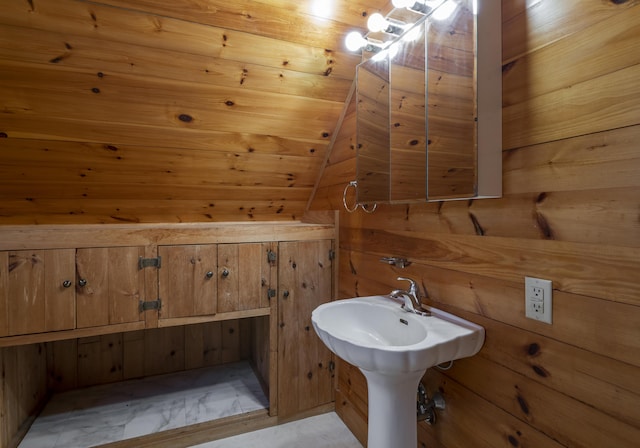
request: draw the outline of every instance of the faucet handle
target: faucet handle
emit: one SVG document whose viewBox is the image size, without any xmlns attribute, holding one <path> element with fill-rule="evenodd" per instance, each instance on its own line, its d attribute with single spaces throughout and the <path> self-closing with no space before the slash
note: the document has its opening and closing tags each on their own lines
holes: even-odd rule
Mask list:
<svg viewBox="0 0 640 448">
<path fill-rule="evenodd" d="M 416 298 L 418 298 L 418 289 L 416 281 L 412 279 L 404 277 L 398 277 L 397 280 L 407 281 L 410 282 L 409 293 L 413 295 Z"/>
</svg>

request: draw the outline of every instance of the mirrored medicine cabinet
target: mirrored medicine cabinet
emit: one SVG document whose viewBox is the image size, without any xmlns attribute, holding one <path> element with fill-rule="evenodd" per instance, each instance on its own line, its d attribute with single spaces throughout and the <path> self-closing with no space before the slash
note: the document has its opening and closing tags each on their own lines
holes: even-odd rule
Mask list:
<svg viewBox="0 0 640 448">
<path fill-rule="evenodd" d="M 382 203 L 405 203 L 491 197 L 498 197 L 502 195 L 501 118 L 501 16 L 500 3 L 493 0 L 477 0 L 477 12 L 473 0 L 455 0 L 457 7 L 449 17 L 444 20 L 421 14 L 415 25 L 357 66 L 357 202 L 361 204 Z"/>
</svg>

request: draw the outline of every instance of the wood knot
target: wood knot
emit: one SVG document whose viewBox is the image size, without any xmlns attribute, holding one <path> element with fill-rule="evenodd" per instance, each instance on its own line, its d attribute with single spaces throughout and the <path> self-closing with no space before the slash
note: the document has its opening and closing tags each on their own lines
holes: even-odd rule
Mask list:
<svg viewBox="0 0 640 448">
<path fill-rule="evenodd" d="M 528 346 L 527 351 L 530 356 L 533 356 L 539 354 L 540 350 L 540 348 L 539 344 L 535 343 L 532 343 Z"/>
<path fill-rule="evenodd" d="M 507 73 L 515 66 L 516 62 L 517 61 L 512 61 L 502 66 L 502 72 L 503 74 Z"/>
<path fill-rule="evenodd" d="M 536 374 L 544 378 L 548 377 L 549 376 L 549 372 L 541 366 L 537 365 L 531 365 L 532 368 Z"/>
<path fill-rule="evenodd" d="M 524 398 L 520 395 L 518 395 L 517 398 L 518 403 L 521 409 L 525 415 L 529 415 L 529 409 L 528 404 Z"/>
<path fill-rule="evenodd" d="M 480 224 L 478 219 L 477 218 L 473 213 L 469 213 L 469 217 L 474 227 L 476 235 L 482 236 L 486 235 L 484 230 Z"/>
<path fill-rule="evenodd" d="M 185 123 L 189 123 L 193 121 L 193 117 L 187 114 L 180 114 L 178 117 L 179 120 L 185 122 Z"/>
</svg>

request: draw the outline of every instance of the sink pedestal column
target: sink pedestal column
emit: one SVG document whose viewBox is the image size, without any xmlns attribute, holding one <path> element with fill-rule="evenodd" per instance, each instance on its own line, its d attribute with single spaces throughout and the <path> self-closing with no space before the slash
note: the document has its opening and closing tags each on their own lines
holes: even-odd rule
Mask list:
<svg viewBox="0 0 640 448">
<path fill-rule="evenodd" d="M 367 381 L 368 391 L 368 448 L 415 448 L 417 444 L 417 389 L 420 381 L 426 370 L 422 371 L 387 375 L 383 373 L 367 371 L 361 369 Z"/>
</svg>

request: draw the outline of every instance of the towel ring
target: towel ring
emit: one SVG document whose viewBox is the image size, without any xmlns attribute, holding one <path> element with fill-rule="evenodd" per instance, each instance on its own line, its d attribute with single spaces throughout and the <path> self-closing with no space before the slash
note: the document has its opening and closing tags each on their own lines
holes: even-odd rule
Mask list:
<svg viewBox="0 0 640 448">
<path fill-rule="evenodd" d="M 349 207 L 347 204 L 347 199 L 346 199 L 348 188 L 352 187 L 357 191 L 357 181 L 353 180 L 348 183 L 345 187 L 343 194 L 343 204 L 346 210 L 350 213 L 355 212 L 359 206 L 367 213 L 373 213 L 377 208 L 377 203 L 374 203 L 372 207 L 368 204 L 364 205 L 365 204 L 359 204 L 355 201 L 353 207 Z M 372 208 L 367 208 L 368 205 Z"/>
</svg>

